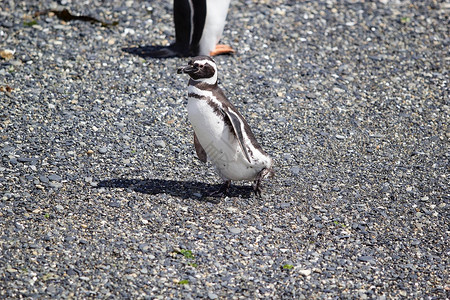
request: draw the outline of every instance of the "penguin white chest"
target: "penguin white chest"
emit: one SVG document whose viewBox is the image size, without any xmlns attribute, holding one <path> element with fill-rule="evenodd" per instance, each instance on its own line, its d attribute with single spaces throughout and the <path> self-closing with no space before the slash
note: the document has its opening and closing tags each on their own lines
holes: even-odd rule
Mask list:
<svg viewBox="0 0 450 300">
<path fill-rule="evenodd" d="M 192 98 L 190 97 L 188 100 L 188 104 L 187 108 L 188 112 L 188 117 L 195 131 L 200 142 L 204 148 L 208 148 L 207 146 L 212 143 L 216 143 L 224 134 L 225 125 L 223 121 L 223 117 L 217 114 L 212 106 L 208 104 L 207 100 Z"/>
</svg>

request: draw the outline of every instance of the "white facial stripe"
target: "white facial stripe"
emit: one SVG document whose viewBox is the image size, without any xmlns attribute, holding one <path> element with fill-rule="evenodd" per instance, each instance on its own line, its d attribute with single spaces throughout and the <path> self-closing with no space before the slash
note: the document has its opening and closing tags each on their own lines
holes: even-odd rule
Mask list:
<svg viewBox="0 0 450 300">
<path fill-rule="evenodd" d="M 209 65 L 214 67 L 215 71 L 217 71 L 217 69 L 215 64 L 209 60 L 205 60 L 207 59 L 203 60 L 197 60 L 193 62 L 196 63 L 197 63 L 201 65 L 209 64 Z"/>
</svg>

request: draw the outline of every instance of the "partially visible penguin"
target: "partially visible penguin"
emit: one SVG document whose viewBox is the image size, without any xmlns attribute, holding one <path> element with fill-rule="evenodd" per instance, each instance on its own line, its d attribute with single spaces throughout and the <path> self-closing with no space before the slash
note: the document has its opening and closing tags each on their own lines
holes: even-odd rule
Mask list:
<svg viewBox="0 0 450 300">
<path fill-rule="evenodd" d="M 230 54 L 235 52 L 229 45 L 219 45 L 218 43 L 222 35 L 230 2 L 230 0 L 174 0 L 174 7 L 173 11 L 174 15 L 175 33 L 176 41 L 171 45 L 157 50 L 145 52 L 146 56 L 163 58 L 166 57 L 181 57 L 202 55 L 213 56 L 223 54 Z"/>
</svg>

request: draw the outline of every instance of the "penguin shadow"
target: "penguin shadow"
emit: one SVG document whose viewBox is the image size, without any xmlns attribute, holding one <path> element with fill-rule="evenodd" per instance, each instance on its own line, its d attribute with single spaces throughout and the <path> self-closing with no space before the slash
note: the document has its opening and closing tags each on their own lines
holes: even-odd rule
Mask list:
<svg viewBox="0 0 450 300">
<path fill-rule="evenodd" d="M 166 58 L 180 56 L 182 55 L 177 54 L 171 46 L 153 45 L 142 45 L 144 46 L 125 47 L 121 50 L 130 54 L 139 56 L 143 58 Z"/>
<path fill-rule="evenodd" d="M 182 181 L 162 179 L 136 179 L 118 178 L 114 179 L 102 180 L 97 184 L 96 188 L 117 188 L 130 189 L 138 193 L 154 195 L 161 194 L 167 194 L 184 199 L 194 200 L 215 203 L 219 203 L 224 196 L 210 196 L 211 193 L 219 190 L 222 184 L 211 184 L 195 181 Z M 232 185 L 229 189 L 227 195 L 228 197 L 251 198 L 253 194 L 253 190 L 251 186 L 240 186 Z"/>
</svg>

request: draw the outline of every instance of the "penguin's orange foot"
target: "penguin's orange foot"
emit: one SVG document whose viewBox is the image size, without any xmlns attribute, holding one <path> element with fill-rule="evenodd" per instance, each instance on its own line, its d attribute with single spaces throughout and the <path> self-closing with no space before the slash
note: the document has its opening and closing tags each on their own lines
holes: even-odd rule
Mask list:
<svg viewBox="0 0 450 300">
<path fill-rule="evenodd" d="M 214 56 L 224 54 L 234 54 L 235 52 L 235 51 L 231 46 L 227 45 L 218 44 L 213 51 L 210 52 L 210 56 Z"/>
</svg>

